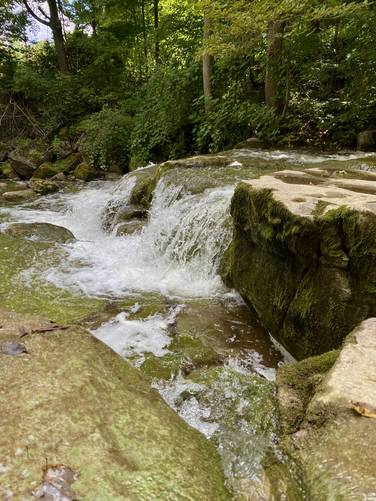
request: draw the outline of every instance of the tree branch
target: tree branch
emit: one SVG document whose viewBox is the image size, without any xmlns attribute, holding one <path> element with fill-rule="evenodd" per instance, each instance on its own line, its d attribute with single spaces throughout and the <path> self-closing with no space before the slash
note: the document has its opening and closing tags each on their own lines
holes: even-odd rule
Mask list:
<svg viewBox="0 0 376 501">
<path fill-rule="evenodd" d="M 28 13 L 35 19 L 42 24 L 46 26 L 51 27 L 51 26 L 50 22 L 47 21 L 38 16 L 32 9 L 27 2 L 27 0 L 23 0 L 23 3 Z"/>
<path fill-rule="evenodd" d="M 38 5 L 38 9 L 39 11 L 44 17 L 49 22 L 51 18 L 50 18 L 42 8 L 42 7 Z"/>
</svg>

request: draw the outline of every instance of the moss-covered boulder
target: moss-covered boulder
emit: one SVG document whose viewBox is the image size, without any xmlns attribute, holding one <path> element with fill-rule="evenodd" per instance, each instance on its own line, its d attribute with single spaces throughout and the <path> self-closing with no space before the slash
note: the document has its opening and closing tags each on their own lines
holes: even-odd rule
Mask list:
<svg viewBox="0 0 376 501">
<path fill-rule="evenodd" d="M 28 183 L 29 188 L 30 188 L 37 193 L 41 195 L 44 195 L 54 193 L 60 189 L 61 185 L 57 182 L 44 179 L 38 179 L 32 178 Z"/>
<path fill-rule="evenodd" d="M 8 158 L 14 172 L 23 179 L 29 179 L 34 173 L 38 166 L 45 162 L 50 162 L 53 157 L 53 152 L 51 147 L 47 144 L 43 142 L 35 142 L 27 141 L 23 144 L 19 144 L 17 148 L 8 154 Z"/>
<path fill-rule="evenodd" d="M 62 172 L 66 174 L 71 173 L 80 162 L 80 158 L 78 154 L 74 153 L 71 153 L 71 154 L 64 158 L 56 161 L 54 165 L 57 170 L 57 172 Z"/>
<path fill-rule="evenodd" d="M 18 189 L 20 190 L 4 192 L 2 195 L 3 199 L 9 202 L 21 202 L 29 200 L 35 197 L 36 195 L 35 191 L 31 189 Z"/>
<path fill-rule="evenodd" d="M 37 167 L 37 165 L 31 160 L 21 152 L 18 150 L 13 150 L 9 155 L 9 160 L 11 165 L 14 172 L 23 179 L 29 179 L 33 174 Z"/>
<path fill-rule="evenodd" d="M 96 169 L 92 166 L 86 162 L 82 162 L 77 166 L 73 172 L 73 176 L 77 179 L 84 181 L 90 181 L 98 177 L 98 173 Z"/>
<path fill-rule="evenodd" d="M 279 369 L 278 382 L 278 398 L 286 435 L 281 443 L 282 450 L 290 459 L 290 470 L 292 464 L 299 471 L 300 483 L 303 487 L 304 495 L 299 499 L 326 500 L 363 500 L 374 499 L 376 492 L 374 453 L 376 446 L 376 419 L 361 416 L 352 407 L 358 403 L 370 408 L 376 407 L 376 367 L 374 362 L 376 355 L 376 317 L 365 321 L 350 334 L 339 354 L 330 353 Z M 296 416 L 296 403 L 299 399 L 301 419 L 292 426 L 291 415 Z"/>
<path fill-rule="evenodd" d="M 284 364 L 277 370 L 277 381 L 279 406 L 282 429 L 284 433 L 289 434 L 296 432 L 299 430 L 304 420 L 307 407 L 327 373 L 337 359 L 339 351 L 337 349 L 318 356 L 310 357 L 302 361 Z"/>
<path fill-rule="evenodd" d="M 227 284 L 233 286 L 256 311 L 265 327 L 298 359 L 322 353 L 338 347 L 346 335 L 362 320 L 376 313 L 376 183 L 372 176 L 365 179 L 345 178 L 334 171 L 310 169 L 302 172 L 283 171 L 254 180 L 241 183 L 235 191 L 231 209 L 234 226 L 233 240 L 222 262 L 222 275 Z"/>
<path fill-rule="evenodd" d="M 6 234 L 16 237 L 28 238 L 40 241 L 49 242 L 65 243 L 73 241 L 75 238 L 73 234 L 66 228 L 48 223 L 14 223 L 7 226 L 3 231 Z"/>
<path fill-rule="evenodd" d="M 0 176 L 9 179 L 17 179 L 18 177 L 16 173 L 14 171 L 10 163 L 8 162 L 4 162 L 0 163 Z"/>
<path fill-rule="evenodd" d="M 132 205 L 141 207 L 145 209 L 148 209 L 152 201 L 154 190 L 158 181 L 158 166 L 153 166 L 144 169 L 140 169 L 135 171 L 130 174 L 130 177 L 134 183 L 131 194 L 129 202 Z"/>
<path fill-rule="evenodd" d="M 45 162 L 39 166 L 35 171 L 33 174 L 33 178 L 41 179 L 45 179 L 50 178 L 63 171 L 57 164 L 53 164 L 52 162 Z"/>
<path fill-rule="evenodd" d="M 1 310 L 0 314 L 1 326 L 0 343 L 21 342 L 27 351 L 19 356 L 0 354 L 2 389 L 0 393 L 1 457 L 1 480 L 0 495 L 17 499 L 29 499 L 40 486 L 45 463 L 65 465 L 80 475 L 71 487 L 78 499 L 92 500 L 190 499 L 198 501 L 204 499 L 226 500 L 231 498 L 224 486 L 224 478 L 219 458 L 214 448 L 206 438 L 191 428 L 172 410 L 165 404 L 155 390 L 151 390 L 136 370 L 84 330 L 77 328 L 51 330 L 51 323 L 33 317 L 21 316 Z"/>
</svg>

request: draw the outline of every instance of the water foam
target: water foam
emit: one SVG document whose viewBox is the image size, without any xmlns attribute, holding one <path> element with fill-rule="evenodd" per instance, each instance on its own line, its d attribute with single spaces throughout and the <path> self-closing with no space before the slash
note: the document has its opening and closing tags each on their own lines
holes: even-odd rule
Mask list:
<svg viewBox="0 0 376 501">
<path fill-rule="evenodd" d="M 133 176 L 127 176 L 118 184 L 107 182 L 94 182 L 77 193 L 60 193 L 44 197 L 43 201 L 15 209 L 6 209 L 12 221 L 36 222 L 46 222 L 63 226 L 72 231 L 78 241 L 64 247 L 64 254 L 59 265 L 43 271 L 44 279 L 60 287 L 68 287 L 92 296 L 123 296 L 135 291 L 157 291 L 169 296 L 209 296 L 223 290 L 223 285 L 217 273 L 220 258 L 230 240 L 229 207 L 233 186 L 210 190 L 198 195 L 182 193 L 181 187 L 160 181 L 157 187 L 148 222 L 142 233 L 121 237 L 105 233 L 102 227 L 102 218 L 107 205 L 125 204 L 130 196 L 134 183 Z M 40 267 L 36 272 L 41 273 Z"/>
</svg>

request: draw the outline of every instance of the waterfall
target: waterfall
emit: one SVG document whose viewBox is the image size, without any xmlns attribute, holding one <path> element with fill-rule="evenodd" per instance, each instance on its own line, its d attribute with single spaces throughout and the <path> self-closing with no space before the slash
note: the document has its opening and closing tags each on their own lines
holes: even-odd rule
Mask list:
<svg viewBox="0 0 376 501">
<path fill-rule="evenodd" d="M 72 288 L 91 296 L 122 296 L 135 292 L 160 292 L 164 295 L 190 297 L 210 296 L 223 290 L 223 285 L 217 273 L 219 261 L 231 238 L 229 208 L 233 187 L 211 189 L 195 195 L 182 191 L 181 186 L 168 183 L 162 178 L 156 188 L 147 223 L 142 231 L 132 235 L 117 237 L 114 232 L 106 233 L 103 229 L 103 219 L 109 210 L 116 211 L 128 203 L 135 182 L 133 176 L 125 176 L 119 183 L 95 181 L 77 193 L 63 192 L 45 197 L 41 202 L 8 211 L 12 221 L 30 221 L 46 222 L 63 226 L 72 231 L 78 240 L 61 248 L 63 255 L 58 265 L 43 271 L 44 279 L 60 287 Z"/>
</svg>

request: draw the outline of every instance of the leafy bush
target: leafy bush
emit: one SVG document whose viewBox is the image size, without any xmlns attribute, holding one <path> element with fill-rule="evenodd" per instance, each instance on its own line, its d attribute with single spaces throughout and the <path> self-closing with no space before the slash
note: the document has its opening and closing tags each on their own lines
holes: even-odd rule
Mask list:
<svg viewBox="0 0 376 501">
<path fill-rule="evenodd" d="M 81 148 L 82 152 L 93 165 L 102 169 L 107 170 L 113 166 L 118 166 L 124 172 L 128 170 L 130 151 L 130 141 L 133 125 L 133 119 L 121 109 L 104 108 L 103 110 L 90 116 L 89 118 L 80 124 L 80 128 L 84 133 L 84 139 Z"/>
<path fill-rule="evenodd" d="M 157 160 L 181 157 L 188 153 L 192 147 L 192 129 L 193 125 L 190 118 L 192 102 L 201 92 L 199 67 L 195 65 L 184 68 L 162 67 L 151 78 L 145 85 L 139 95 L 139 103 L 138 110 L 135 116 L 135 125 L 132 135 L 131 149 L 134 164 L 142 164 L 149 160 Z"/>
<path fill-rule="evenodd" d="M 277 136 L 278 132 L 272 112 L 262 105 L 253 102 L 232 97 L 231 93 L 227 93 L 219 102 L 214 103 L 215 109 L 208 115 L 197 114 L 197 124 L 195 130 L 196 139 L 198 148 L 202 151 L 206 151 L 215 152 L 231 148 L 241 141 L 253 135 L 256 135 L 268 141 L 272 141 Z M 201 99 L 198 104 L 200 109 L 202 109 Z"/>
</svg>

